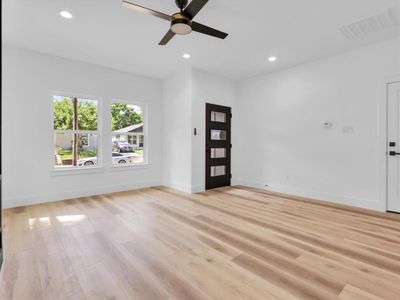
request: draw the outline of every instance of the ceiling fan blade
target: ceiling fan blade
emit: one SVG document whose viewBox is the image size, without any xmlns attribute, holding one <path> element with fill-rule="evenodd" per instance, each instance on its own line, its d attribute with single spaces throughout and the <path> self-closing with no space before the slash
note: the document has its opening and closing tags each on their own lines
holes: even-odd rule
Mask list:
<svg viewBox="0 0 400 300">
<path fill-rule="evenodd" d="M 203 7 L 209 0 L 192 0 L 187 7 L 183 11 L 186 16 L 190 19 L 192 20 Z"/>
<path fill-rule="evenodd" d="M 175 35 L 175 33 L 171 30 L 170 29 L 159 43 L 159 45 L 166 45 Z"/>
<path fill-rule="evenodd" d="M 192 22 L 192 30 L 194 31 L 208 35 L 222 39 L 225 39 L 228 35 L 228 34 L 210 27 L 204 25 L 196 22 Z"/>
<path fill-rule="evenodd" d="M 123 0 L 121 5 L 124 7 L 132 9 L 137 11 L 143 13 L 161 18 L 162 19 L 166 19 L 164 20 L 171 21 L 172 19 L 172 17 L 166 14 L 147 8 L 130 2 L 125 0 Z"/>
</svg>

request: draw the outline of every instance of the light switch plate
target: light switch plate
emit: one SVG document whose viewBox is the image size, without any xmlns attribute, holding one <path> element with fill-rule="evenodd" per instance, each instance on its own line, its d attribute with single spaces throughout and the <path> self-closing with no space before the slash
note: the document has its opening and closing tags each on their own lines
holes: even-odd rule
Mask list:
<svg viewBox="0 0 400 300">
<path fill-rule="evenodd" d="M 346 126 L 344 127 L 343 128 L 343 133 L 346 134 L 350 134 L 354 133 L 354 126 Z"/>
</svg>

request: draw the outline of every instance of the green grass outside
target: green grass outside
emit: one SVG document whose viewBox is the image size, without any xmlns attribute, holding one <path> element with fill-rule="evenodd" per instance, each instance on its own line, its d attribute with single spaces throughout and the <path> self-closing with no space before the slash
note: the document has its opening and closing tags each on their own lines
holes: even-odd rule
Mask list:
<svg viewBox="0 0 400 300">
<path fill-rule="evenodd" d="M 83 151 L 79 152 L 79 158 L 96 157 L 97 155 L 97 151 L 93 150 L 86 150 L 88 151 Z M 62 160 L 72 159 L 72 150 L 61 149 L 59 152 L 59 156 L 60 155 Z"/>
<path fill-rule="evenodd" d="M 79 158 L 96 157 L 97 155 L 97 151 L 93 150 L 89 150 L 85 151 L 79 152 Z M 61 149 L 59 152 L 59 156 L 60 155 L 62 160 L 72 159 L 72 150 Z M 135 153 L 142 156 L 143 154 L 143 149 L 141 148 L 139 149 L 135 149 L 134 152 Z"/>
</svg>

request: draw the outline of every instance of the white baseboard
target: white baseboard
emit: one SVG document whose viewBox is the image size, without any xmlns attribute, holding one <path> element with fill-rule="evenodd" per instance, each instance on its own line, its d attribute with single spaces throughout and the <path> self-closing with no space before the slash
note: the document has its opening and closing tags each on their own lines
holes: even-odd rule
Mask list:
<svg viewBox="0 0 400 300">
<path fill-rule="evenodd" d="M 186 185 L 176 182 L 171 182 L 167 181 L 163 183 L 163 185 L 174 189 L 188 193 L 196 193 L 203 192 L 205 189 L 204 185 L 191 185 L 193 186 Z"/>
<path fill-rule="evenodd" d="M 76 190 L 49 194 L 33 195 L 21 197 L 9 198 L 4 195 L 3 202 L 3 208 L 10 208 L 28 205 L 71 199 L 81 197 L 92 196 L 116 192 L 126 191 L 162 185 L 161 181 L 147 181 L 129 185 L 125 185 L 103 186 L 95 188 Z M 339 195 L 329 194 L 313 191 L 308 191 L 296 188 L 287 187 L 278 185 L 270 185 L 267 187 L 262 183 L 243 180 L 236 180 L 233 184 L 268 190 L 298 196 L 335 203 L 370 209 L 380 211 L 386 211 L 386 203 L 383 201 L 377 201 L 375 202 L 364 199 L 358 199 Z M 196 193 L 204 191 L 204 185 L 190 186 L 183 185 L 175 182 L 176 183 L 163 183 L 163 185 L 188 193 Z"/>
<path fill-rule="evenodd" d="M 192 186 L 191 189 L 191 193 L 197 193 L 204 192 L 205 190 L 205 189 L 204 185 L 198 185 L 196 186 Z"/>
<path fill-rule="evenodd" d="M 3 208 L 10 208 L 28 205 L 37 204 L 70 199 L 82 197 L 92 196 L 116 192 L 128 191 L 137 189 L 157 186 L 161 186 L 161 181 L 147 181 L 129 185 L 125 185 L 103 186 L 94 188 L 77 190 L 72 191 L 68 191 L 57 193 L 48 194 L 34 195 L 22 197 L 9 198 L 5 196 L 3 199 Z"/>
<path fill-rule="evenodd" d="M 379 211 L 386 212 L 386 205 L 385 201 L 373 201 L 366 199 L 360 199 L 334 194 L 330 194 L 318 192 L 289 187 L 278 185 L 269 185 L 265 188 L 265 184 L 257 182 L 242 180 L 238 180 L 236 184 L 240 185 L 282 193 L 309 198 L 314 200 L 318 200 L 358 207 L 363 208 Z"/>
<path fill-rule="evenodd" d="M 192 193 L 192 189 L 191 186 L 182 184 L 177 182 L 172 182 L 166 181 L 168 182 L 163 182 L 163 185 L 174 189 L 188 193 Z"/>
</svg>

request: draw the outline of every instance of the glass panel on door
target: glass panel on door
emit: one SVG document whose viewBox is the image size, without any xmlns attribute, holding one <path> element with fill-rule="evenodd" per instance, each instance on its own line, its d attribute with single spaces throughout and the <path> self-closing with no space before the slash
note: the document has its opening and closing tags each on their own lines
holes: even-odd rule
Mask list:
<svg viewBox="0 0 400 300">
<path fill-rule="evenodd" d="M 225 170 L 225 166 L 224 165 L 222 166 L 211 166 L 211 177 L 213 177 L 222 176 L 226 174 Z"/>
<path fill-rule="evenodd" d="M 211 148 L 211 158 L 225 158 L 226 156 L 226 148 Z"/>
<path fill-rule="evenodd" d="M 226 140 L 226 131 L 224 130 L 212 130 L 210 131 L 211 135 L 211 140 Z"/>
<path fill-rule="evenodd" d="M 211 111 L 211 121 L 214 122 L 226 123 L 226 113 L 221 112 Z"/>
</svg>

